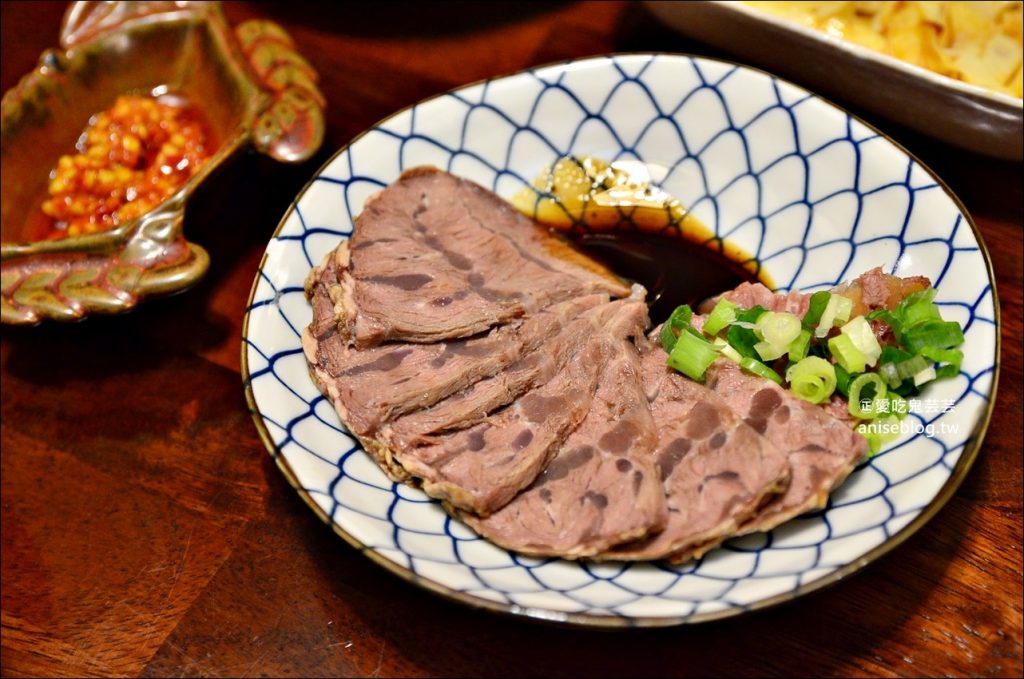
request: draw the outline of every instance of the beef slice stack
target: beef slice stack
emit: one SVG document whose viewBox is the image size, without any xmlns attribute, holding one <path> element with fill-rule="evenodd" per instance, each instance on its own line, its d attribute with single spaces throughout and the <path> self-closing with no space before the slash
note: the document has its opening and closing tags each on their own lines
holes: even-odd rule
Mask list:
<svg viewBox="0 0 1024 679">
<path fill-rule="evenodd" d="M 642 287 L 630 287 L 535 224 L 490 191 L 438 169 L 415 167 L 368 201 L 351 235 L 310 272 L 306 286 L 314 317 L 301 338 L 312 376 L 346 426 L 391 479 L 417 485 L 486 538 L 508 549 L 532 555 L 621 560 L 664 559 L 679 561 L 699 556 L 730 536 L 769 528 L 821 504 L 863 454 L 867 445 L 848 423 L 719 358 L 702 385 L 666 368 L 663 348 L 648 339 L 649 320 Z M 800 307 L 800 296 L 763 298 L 766 290 L 754 290 L 762 302 Z"/>
</svg>

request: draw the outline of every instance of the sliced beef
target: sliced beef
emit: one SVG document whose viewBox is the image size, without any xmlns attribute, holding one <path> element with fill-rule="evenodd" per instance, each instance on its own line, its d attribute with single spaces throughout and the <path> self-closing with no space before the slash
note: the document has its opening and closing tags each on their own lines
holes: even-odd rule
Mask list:
<svg viewBox="0 0 1024 679">
<path fill-rule="evenodd" d="M 335 301 L 331 298 L 332 291 L 340 294 L 340 288 L 337 284 L 339 267 L 338 262 L 339 256 L 344 267 L 347 263 L 347 243 L 343 242 L 339 247 L 326 255 L 321 263 L 314 267 L 306 277 L 304 289 L 313 309 L 313 319 L 308 329 L 313 338 L 319 340 L 327 338 L 336 333 L 338 317 L 335 308 Z"/>
<path fill-rule="evenodd" d="M 667 501 L 668 521 L 662 532 L 649 538 L 621 546 L 603 554 L 602 558 L 626 560 L 645 560 L 663 558 L 730 535 L 768 498 L 785 486 L 789 472 L 785 455 L 736 415 L 726 402 L 704 386 L 688 379 L 665 366 L 665 354 L 659 345 L 650 345 L 644 353 L 642 365 L 645 386 L 659 437 L 654 459 Z"/>
<path fill-rule="evenodd" d="M 468 337 L 557 302 L 596 292 L 625 297 L 630 290 L 612 277 L 550 255 L 547 248 L 555 247 L 556 239 L 492 193 L 475 184 L 433 168 L 417 168 L 407 172 L 368 202 L 356 221 L 346 265 L 337 268 L 338 289 L 332 298 L 338 307 L 339 329 L 344 339 L 363 349 L 390 340 L 427 343 L 450 338 Z"/>
<path fill-rule="evenodd" d="M 803 317 L 807 312 L 811 295 L 800 291 L 793 291 L 786 293 L 775 293 L 761 283 L 753 283 L 745 282 L 736 288 L 720 296 L 744 308 L 751 308 L 759 305 L 770 311 L 785 311 Z"/>
<path fill-rule="evenodd" d="M 707 385 L 754 429 L 787 454 L 791 471 L 791 479 L 786 491 L 770 502 L 741 527 L 740 534 L 770 529 L 804 512 L 824 506 L 829 494 L 840 484 L 867 451 L 867 441 L 851 428 L 849 422 L 834 416 L 824 409 L 802 400 L 773 382 L 759 378 L 743 371 L 738 365 L 725 359 L 719 359 L 706 371 Z"/>
<path fill-rule="evenodd" d="M 625 541 L 638 539 L 661 530 L 667 519 L 665 499 L 653 454 L 658 437 L 642 383 L 638 353 L 632 342 L 620 341 L 617 351 L 600 375 L 600 383 L 588 414 L 541 475 L 511 502 L 487 518 L 462 513 L 462 518 L 483 536 L 506 548 L 531 555 L 576 558 L 593 556 Z"/>
<path fill-rule="evenodd" d="M 919 276 L 903 278 L 884 273 L 880 266 L 866 272 L 852 281 L 836 286 L 830 291 L 850 298 L 854 303 L 851 316 L 863 315 L 880 308 L 893 309 L 910 293 L 930 287 L 929 279 Z M 744 308 L 751 308 L 759 305 L 770 311 L 785 311 L 802 317 L 806 314 L 812 294 L 796 290 L 784 293 L 774 292 L 762 284 L 745 282 L 720 296 Z M 705 305 L 701 310 L 709 311 L 714 302 Z"/>
<path fill-rule="evenodd" d="M 621 310 L 622 305 L 615 302 L 607 302 L 582 312 L 576 319 L 562 323 L 559 331 L 500 371 L 427 408 L 410 413 L 387 425 L 381 433 L 381 438 L 397 448 L 405 448 L 426 443 L 432 434 L 472 426 L 497 409 L 510 403 L 528 390 L 543 385 L 562 369 L 567 361 L 580 349 L 596 328 L 602 327 Z M 551 311 L 568 303 L 549 307 Z"/>
<path fill-rule="evenodd" d="M 556 304 L 515 323 L 497 328 L 481 337 L 451 340 L 430 344 L 390 343 L 369 349 L 360 350 L 348 346 L 337 332 L 321 340 L 309 339 L 307 358 L 318 374 L 342 419 L 353 433 L 362 436 L 371 435 L 382 424 L 402 414 L 428 407 L 480 380 L 499 374 L 545 344 L 573 319 L 588 309 L 608 302 L 607 295 L 595 294 Z"/>
<path fill-rule="evenodd" d="M 569 435 L 587 415 L 602 370 L 618 351 L 624 337 L 641 335 L 647 323 L 646 305 L 641 301 L 628 299 L 614 302 L 616 310 L 603 327 L 593 326 L 581 348 L 549 382 L 526 393 L 510 405 L 469 428 L 437 436 L 427 445 L 394 451 L 394 457 L 407 471 L 422 480 L 423 489 L 432 496 L 446 500 L 451 506 L 486 516 L 508 503 L 519 491 L 531 484 L 555 454 Z"/>
<path fill-rule="evenodd" d="M 853 300 L 854 304 L 852 312 L 853 316 L 866 314 L 873 310 L 882 308 L 893 309 L 909 294 L 931 287 L 931 282 L 927 277 L 919 276 L 903 278 L 884 273 L 879 266 L 864 273 L 851 282 L 841 284 L 833 288 L 833 292 L 849 297 Z"/>
</svg>

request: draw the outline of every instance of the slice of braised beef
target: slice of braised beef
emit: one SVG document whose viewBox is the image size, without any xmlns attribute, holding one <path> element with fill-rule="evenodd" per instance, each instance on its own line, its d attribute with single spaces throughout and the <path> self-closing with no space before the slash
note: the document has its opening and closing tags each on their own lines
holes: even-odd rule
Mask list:
<svg viewBox="0 0 1024 679">
<path fill-rule="evenodd" d="M 508 503 L 522 489 L 529 486 L 559 450 L 565 440 L 587 415 L 603 367 L 615 357 L 623 338 L 642 334 L 648 320 L 644 301 L 628 299 L 612 302 L 616 310 L 603 327 L 593 326 L 581 348 L 549 382 L 524 394 L 510 405 L 469 428 L 437 436 L 427 445 L 393 451 L 395 459 L 410 473 L 419 478 L 425 491 L 432 496 L 447 501 L 451 506 L 486 516 Z"/>
<path fill-rule="evenodd" d="M 361 350 L 348 346 L 336 332 L 321 340 L 307 339 L 307 357 L 347 426 L 352 432 L 362 436 L 373 434 L 381 425 L 403 414 L 429 407 L 481 380 L 501 373 L 544 345 L 582 312 L 608 302 L 607 295 L 595 294 L 556 304 L 513 324 L 502 326 L 480 337 L 450 340 L 431 344 L 392 343 Z"/>
<path fill-rule="evenodd" d="M 497 409 L 510 403 L 528 390 L 541 386 L 559 372 L 570 358 L 578 352 L 596 328 L 602 328 L 622 309 L 619 302 L 607 302 L 586 310 L 574 319 L 564 322 L 557 333 L 490 377 L 477 382 L 428 408 L 409 413 L 386 426 L 380 436 L 395 448 L 405 448 L 429 442 L 431 434 L 472 426 Z M 562 305 L 553 305 L 550 311 Z"/>
<path fill-rule="evenodd" d="M 339 329 L 346 341 L 363 348 L 394 340 L 428 343 L 450 338 L 469 337 L 561 301 L 597 292 L 626 297 L 630 289 L 610 277 L 547 254 L 544 246 L 557 240 L 494 194 L 473 183 L 433 168 L 414 168 L 367 202 L 356 221 L 345 266 L 339 266 L 337 289 L 329 292 L 339 311 Z"/>
<path fill-rule="evenodd" d="M 829 494 L 838 487 L 868 450 L 867 442 L 847 421 L 833 416 L 827 410 L 796 397 L 793 393 L 768 380 L 764 380 L 745 372 L 731 361 L 719 359 L 708 370 L 706 384 L 754 429 L 787 454 L 791 470 L 791 479 L 786 491 L 770 502 L 741 527 L 740 534 L 770 529 L 802 513 L 825 506 Z"/>
<path fill-rule="evenodd" d="M 461 517 L 479 533 L 500 546 L 526 554 L 572 558 L 590 557 L 608 550 L 615 545 L 660 531 L 667 520 L 665 499 L 653 454 L 658 437 L 642 383 L 638 353 L 632 342 L 620 341 L 617 351 L 600 376 L 600 383 L 588 414 L 541 475 L 511 502 L 486 519 L 462 512 Z"/>
<path fill-rule="evenodd" d="M 785 455 L 735 414 L 727 403 L 706 387 L 666 367 L 664 351 L 658 345 L 649 345 L 642 358 L 644 382 L 659 437 L 654 459 L 667 501 L 668 521 L 661 533 L 637 542 L 623 545 L 601 555 L 606 559 L 641 560 L 665 558 L 732 534 L 765 500 L 785 485 L 790 473 Z"/>
</svg>

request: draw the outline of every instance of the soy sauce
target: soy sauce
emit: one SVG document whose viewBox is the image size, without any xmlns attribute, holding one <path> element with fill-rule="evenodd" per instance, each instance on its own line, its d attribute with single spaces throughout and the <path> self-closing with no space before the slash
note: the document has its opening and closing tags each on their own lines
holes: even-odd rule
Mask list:
<svg viewBox="0 0 1024 679">
<path fill-rule="evenodd" d="M 713 243 L 701 244 L 682 238 L 622 232 L 599 234 L 575 234 L 570 237 L 577 248 L 600 262 L 624 279 L 641 284 L 647 289 L 651 321 L 656 324 L 665 320 L 678 305 L 688 304 L 696 311 L 702 302 L 746 282 L 762 282 L 771 288 L 771 283 L 763 272 L 759 275 L 749 269 L 760 269 L 752 260 Z"/>
</svg>

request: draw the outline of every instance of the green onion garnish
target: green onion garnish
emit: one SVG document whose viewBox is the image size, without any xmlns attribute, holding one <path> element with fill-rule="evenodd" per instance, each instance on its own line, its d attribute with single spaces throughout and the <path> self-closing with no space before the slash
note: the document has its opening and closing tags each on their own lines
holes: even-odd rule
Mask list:
<svg viewBox="0 0 1024 679">
<path fill-rule="evenodd" d="M 828 340 L 828 348 L 838 364 L 842 366 L 849 373 L 857 373 L 865 371 L 867 360 L 863 352 L 858 349 L 848 334 L 840 334 Z"/>
<path fill-rule="evenodd" d="M 844 325 L 841 329 L 841 333 L 849 336 L 853 344 L 865 357 L 867 365 L 874 366 L 881 354 L 881 348 L 868 321 L 862 316 L 858 316 Z"/>
<path fill-rule="evenodd" d="M 879 364 L 878 373 L 887 384 L 889 388 L 897 388 L 902 384 L 903 378 L 900 377 L 895 363 L 890 362 Z"/>
<path fill-rule="evenodd" d="M 712 344 L 688 332 L 683 331 L 679 336 L 666 362 L 669 366 L 695 380 L 701 381 L 707 368 L 720 354 Z"/>
<path fill-rule="evenodd" d="M 813 294 L 811 297 L 808 310 L 803 319 L 803 323 L 804 327 L 810 330 L 814 330 L 820 321 L 822 314 L 827 306 L 831 297 L 831 293 L 827 291 L 820 291 Z"/>
<path fill-rule="evenodd" d="M 766 310 L 760 306 L 756 306 L 750 309 L 738 312 L 736 322 L 729 326 L 726 337 L 730 345 L 742 356 L 755 359 L 759 358 L 754 346 L 760 340 L 752 328 L 738 325 L 737 322 L 753 324 Z"/>
<path fill-rule="evenodd" d="M 836 384 L 836 374 L 833 365 L 823 359 L 816 357 L 807 357 L 792 366 L 787 370 L 786 377 L 794 394 L 803 399 L 815 404 L 820 404 L 829 398 L 835 390 Z"/>
<path fill-rule="evenodd" d="M 740 367 L 751 373 L 771 380 L 781 385 L 783 382 L 782 378 L 772 369 L 766 365 L 749 356 L 744 356 L 740 362 Z"/>
<path fill-rule="evenodd" d="M 902 309 L 901 320 L 903 328 L 909 328 L 925 322 L 942 320 L 941 314 L 937 306 L 931 301 L 922 300 Z"/>
<path fill-rule="evenodd" d="M 773 361 L 781 357 L 787 350 L 787 346 L 774 344 L 764 341 L 755 344 L 754 348 L 759 357 L 765 361 Z"/>
<path fill-rule="evenodd" d="M 748 372 L 788 387 L 796 396 L 815 404 L 825 403 L 835 391 L 847 397 L 849 413 L 859 419 L 874 419 L 876 423 L 903 418 L 908 410 L 907 396 L 918 393 L 920 386 L 937 378 L 958 375 L 964 352 L 955 348 L 965 340 L 959 323 L 944 321 L 939 307 L 933 301 L 937 292 L 931 288 L 910 294 L 892 310 L 878 309 L 868 314 L 851 318 L 853 302 L 849 297 L 824 291 L 812 294 L 803 320 L 793 313 L 768 311 L 759 305 L 747 310 L 728 300 L 719 299 L 698 332 L 691 323 L 693 314 L 689 306 L 679 306 L 661 328 L 661 341 L 668 355 L 667 364 L 694 380 L 702 380 L 709 365 L 720 356 L 728 357 Z M 877 320 L 889 326 L 896 345 L 881 346 L 870 321 Z M 860 427 L 874 450 L 893 437 Z M 786 362 L 785 381 L 768 363 L 779 360 Z M 836 326 L 841 326 L 839 333 L 829 338 Z"/>
<path fill-rule="evenodd" d="M 739 363 L 743 357 L 723 338 L 719 337 L 715 337 L 713 340 L 713 344 L 717 347 L 721 354 L 723 356 L 737 363 Z"/>
<path fill-rule="evenodd" d="M 844 369 L 841 365 L 836 364 L 833 366 L 836 377 L 836 390 L 840 392 L 844 397 L 848 397 L 849 393 L 849 384 L 851 380 L 851 376 L 849 372 Z"/>
<path fill-rule="evenodd" d="M 799 335 L 802 328 L 800 320 L 796 315 L 786 312 L 779 312 L 767 311 L 758 318 L 755 324 L 755 331 L 764 341 L 774 345 L 783 347 L 783 352 Z"/>
<path fill-rule="evenodd" d="M 901 382 L 906 379 L 918 374 L 923 370 L 929 367 L 929 362 L 924 355 L 912 356 L 895 364 L 895 367 Z"/>
<path fill-rule="evenodd" d="M 879 320 L 885 323 L 892 329 L 894 337 L 897 341 L 901 341 L 903 324 L 893 312 L 887 309 L 879 309 L 869 313 L 866 317 L 869 320 Z"/>
<path fill-rule="evenodd" d="M 826 337 L 834 325 L 839 325 L 846 322 L 849 319 L 853 304 L 852 300 L 843 296 L 834 293 L 829 299 L 827 305 L 815 330 L 815 335 L 820 338 Z"/>
<path fill-rule="evenodd" d="M 681 305 L 676 308 L 662 327 L 660 335 L 660 339 L 666 352 L 671 352 L 680 333 L 689 328 L 693 313 L 691 308 L 687 305 Z"/>
<path fill-rule="evenodd" d="M 874 419 L 882 410 L 881 403 L 886 403 L 886 409 L 888 405 L 886 387 L 881 377 L 875 373 L 864 373 L 853 379 L 849 384 L 848 403 L 848 410 L 851 415 L 860 419 Z"/>
<path fill-rule="evenodd" d="M 899 418 L 892 415 L 867 423 L 860 423 L 855 430 L 862 435 L 868 442 L 871 457 L 878 453 L 883 445 L 899 437 L 900 431 Z"/>
<path fill-rule="evenodd" d="M 936 370 L 936 377 L 951 377 L 955 376 L 959 373 L 963 357 L 963 351 L 956 349 L 949 349 L 943 350 L 930 347 L 926 347 L 920 351 L 922 356 L 938 363 L 946 363 Z"/>
<path fill-rule="evenodd" d="M 964 339 L 963 333 L 960 325 L 953 321 L 929 321 L 905 330 L 903 335 L 902 342 L 906 349 L 912 353 L 919 353 L 925 348 L 938 349 L 949 349 L 963 343 Z"/>
<path fill-rule="evenodd" d="M 788 347 L 789 360 L 793 362 L 798 362 L 807 356 L 812 334 L 808 329 L 802 329 L 797 338 L 793 340 Z"/>
<path fill-rule="evenodd" d="M 905 310 L 911 306 L 923 302 L 928 303 L 932 302 L 937 294 L 937 289 L 930 287 L 928 288 L 911 293 L 904 298 L 897 306 L 896 312 L 898 316 L 902 317 Z"/>
<path fill-rule="evenodd" d="M 724 328 L 734 322 L 737 318 L 737 305 L 725 299 L 720 299 L 704 323 L 703 329 L 705 333 L 712 336 L 716 335 Z"/>
</svg>

